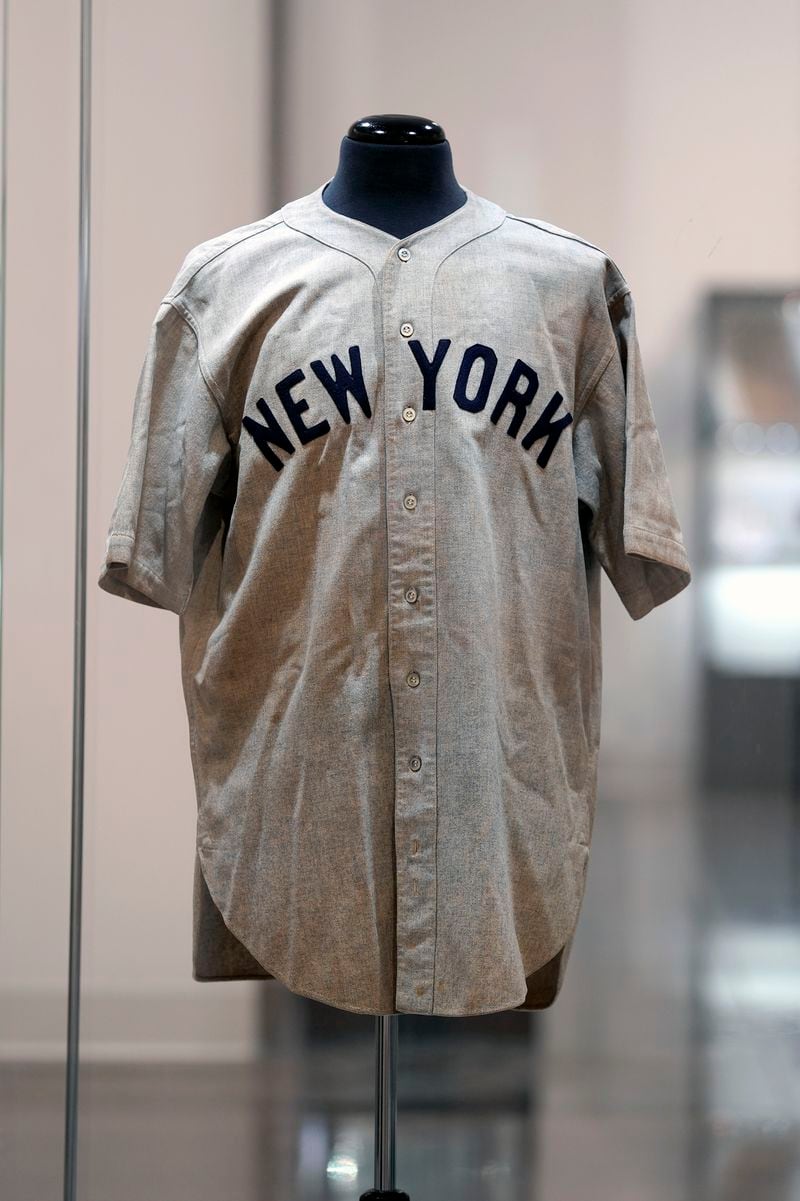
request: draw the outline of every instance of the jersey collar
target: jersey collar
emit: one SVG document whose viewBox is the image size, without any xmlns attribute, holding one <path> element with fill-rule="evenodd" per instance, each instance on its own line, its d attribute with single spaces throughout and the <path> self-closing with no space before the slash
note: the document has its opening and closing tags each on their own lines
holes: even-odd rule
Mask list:
<svg viewBox="0 0 800 1201">
<path fill-rule="evenodd" d="M 416 246 L 435 264 L 461 245 L 500 226 L 507 214 L 501 206 L 463 186 L 467 198 L 464 204 L 441 219 L 402 238 L 397 238 L 391 233 L 331 209 L 321 198 L 329 179 L 315 190 L 282 206 L 281 215 L 286 225 L 356 257 L 377 271 L 389 255 L 402 246 Z"/>
</svg>

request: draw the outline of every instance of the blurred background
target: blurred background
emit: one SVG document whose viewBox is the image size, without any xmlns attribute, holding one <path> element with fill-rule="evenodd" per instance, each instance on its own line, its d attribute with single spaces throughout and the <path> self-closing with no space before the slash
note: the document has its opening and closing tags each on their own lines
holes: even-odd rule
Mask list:
<svg viewBox="0 0 800 1201">
<path fill-rule="evenodd" d="M 694 575 L 689 589 L 635 623 L 603 578 L 604 682 L 599 792 L 586 896 L 563 992 L 551 1010 L 457 1018 L 399 1016 L 397 1185 L 415 1201 L 451 1196 L 470 1201 L 798 1201 L 800 1197 L 800 749 L 800 9 L 794 0 L 657 4 L 649 0 L 403 4 L 184 0 L 94 1 L 92 19 L 91 290 L 85 805 L 77 1196 L 86 1201 L 353 1199 L 373 1185 L 373 1020 L 295 996 L 276 981 L 200 983 L 191 978 L 191 904 L 196 810 L 174 614 L 109 598 L 94 585 L 129 436 L 134 391 L 154 310 L 189 248 L 310 191 L 335 174 L 341 137 L 363 115 L 391 112 L 422 114 L 445 127 L 459 181 L 518 215 L 546 219 L 603 247 L 632 284 L 647 378 Z M 63 1195 L 70 861 L 78 311 L 80 4 L 7 0 L 5 350 L 0 893 L 0 1195 L 4 1201 L 50 1201 Z"/>
</svg>

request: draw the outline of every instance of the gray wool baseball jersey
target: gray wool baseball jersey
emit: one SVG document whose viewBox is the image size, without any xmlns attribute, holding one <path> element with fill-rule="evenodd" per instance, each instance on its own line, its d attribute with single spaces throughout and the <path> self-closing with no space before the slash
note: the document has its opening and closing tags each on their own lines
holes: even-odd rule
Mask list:
<svg viewBox="0 0 800 1201">
<path fill-rule="evenodd" d="M 692 578 L 640 358 L 631 288 L 610 255 L 577 235 L 539 219 L 519 217 L 469 189 L 463 207 L 403 239 L 327 208 L 322 185 L 269 215 L 191 248 L 155 314 L 135 397 L 129 448 L 98 582 L 106 592 L 178 614 L 182 675 L 197 803 L 193 949 L 194 980 L 274 978 L 296 993 L 354 1012 L 466 1015 L 550 1007 L 561 989 L 585 891 L 595 803 L 601 704 L 601 567 L 633 620 L 686 588 Z"/>
</svg>

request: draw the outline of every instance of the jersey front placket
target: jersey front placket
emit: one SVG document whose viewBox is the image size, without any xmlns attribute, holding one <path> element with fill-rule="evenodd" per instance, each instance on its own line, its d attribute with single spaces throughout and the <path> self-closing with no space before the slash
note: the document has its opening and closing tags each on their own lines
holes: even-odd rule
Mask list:
<svg viewBox="0 0 800 1201">
<path fill-rule="evenodd" d="M 396 936 L 395 1009 L 401 1012 L 435 1013 L 437 910 L 437 857 L 449 852 L 437 843 L 437 689 L 434 436 L 435 409 L 422 410 L 423 376 L 410 344 L 417 340 L 428 359 L 433 355 L 438 337 L 451 337 L 450 331 L 433 330 L 432 301 L 438 272 L 445 260 L 466 244 L 502 224 L 506 213 L 500 206 L 467 190 L 467 204 L 439 221 L 402 239 L 329 209 L 322 200 L 325 183 L 308 196 L 289 203 L 282 211 L 287 225 L 355 258 L 373 274 L 379 307 L 365 306 L 364 319 L 381 316 L 383 348 L 383 388 L 375 410 L 377 438 L 384 438 L 387 541 L 388 671 L 393 715 Z"/>
<path fill-rule="evenodd" d="M 385 437 L 388 544 L 388 609 L 389 667 L 395 734 L 396 1007 L 403 1012 L 430 1013 L 433 1006 L 436 924 L 436 697 L 437 693 L 434 450 L 434 411 L 422 411 L 421 374 L 408 342 L 418 338 L 426 349 L 431 346 L 431 290 L 438 259 L 422 240 L 418 244 L 400 245 L 388 255 L 380 278 L 385 358 Z"/>
</svg>

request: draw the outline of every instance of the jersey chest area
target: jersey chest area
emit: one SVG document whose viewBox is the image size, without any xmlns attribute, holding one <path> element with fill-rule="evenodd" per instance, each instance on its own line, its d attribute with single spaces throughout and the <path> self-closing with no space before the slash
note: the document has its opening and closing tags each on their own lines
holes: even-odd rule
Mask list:
<svg viewBox="0 0 800 1201">
<path fill-rule="evenodd" d="M 569 342 L 563 338 L 564 317 L 559 313 L 559 336 L 552 338 L 545 294 L 531 281 L 478 260 L 454 257 L 453 263 L 418 276 L 353 270 L 327 275 L 322 284 L 310 278 L 269 309 L 280 314 L 257 332 L 259 351 L 243 390 L 239 449 L 246 459 L 253 459 L 272 477 L 324 456 L 337 458 L 385 433 L 386 425 L 413 426 L 420 439 L 436 429 L 436 437 L 509 466 L 509 455 L 544 472 L 573 420 L 575 365 Z"/>
</svg>

